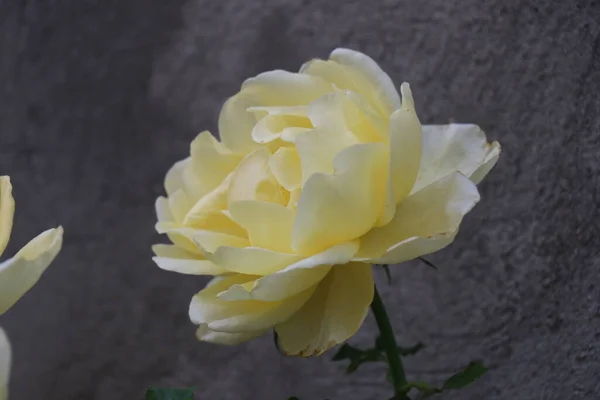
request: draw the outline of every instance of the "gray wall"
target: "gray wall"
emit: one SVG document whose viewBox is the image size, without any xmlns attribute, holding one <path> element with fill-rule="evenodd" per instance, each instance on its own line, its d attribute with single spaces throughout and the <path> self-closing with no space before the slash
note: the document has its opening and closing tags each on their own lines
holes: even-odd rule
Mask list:
<svg viewBox="0 0 600 400">
<path fill-rule="evenodd" d="M 305 399 L 383 399 L 388 394 L 381 367 L 370 366 L 350 378 L 326 357 L 306 360 L 281 358 L 268 337 L 233 349 L 196 342 L 186 313 L 190 297 L 205 281 L 161 271 L 151 263 L 150 245 L 160 240 L 153 230 L 155 197 L 162 193 L 162 177 L 171 163 L 187 155 L 188 143 L 200 129 L 215 129 L 219 107 L 246 77 L 271 68 L 297 69 L 303 61 L 342 45 L 368 53 L 382 64 L 396 82 L 411 81 L 422 121 L 441 124 L 451 120 L 477 123 L 504 146 L 500 163 L 480 187 L 483 200 L 468 217 L 455 244 L 430 258 L 440 266 L 439 274 L 415 262 L 393 268 L 395 282 L 383 290 L 402 344 L 425 341 L 429 347 L 406 364 L 410 377 L 438 381 L 476 357 L 493 367 L 486 377 L 464 391 L 438 396 L 443 399 L 600 399 L 600 208 L 600 8 L 589 1 L 525 2 L 503 0 L 337 1 L 90 0 L 86 1 L 14 0 L 0 2 L 0 173 L 12 175 L 17 203 L 16 227 L 9 251 L 13 252 L 41 230 L 62 223 L 66 231 L 64 250 L 38 286 L 0 320 L 15 344 L 12 400 L 139 399 L 149 384 L 197 385 L 201 399 L 283 399 L 294 393 Z M 371 318 L 352 342 L 367 343 L 375 333 Z"/>
</svg>

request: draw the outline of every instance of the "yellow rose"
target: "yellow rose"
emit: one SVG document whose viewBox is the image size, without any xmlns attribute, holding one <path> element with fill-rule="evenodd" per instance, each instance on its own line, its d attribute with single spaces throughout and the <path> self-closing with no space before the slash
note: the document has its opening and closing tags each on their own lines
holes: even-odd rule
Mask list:
<svg viewBox="0 0 600 400">
<path fill-rule="evenodd" d="M 400 263 L 439 250 L 453 241 L 464 215 L 480 200 L 475 184 L 487 174 L 499 158 L 500 144 L 488 143 L 483 132 L 474 124 L 422 125 L 417 117 L 409 84 L 401 84 L 402 100 L 389 76 L 368 56 L 348 49 L 336 49 L 327 61 L 314 59 L 302 66 L 299 73 L 268 71 L 244 82 L 240 91 L 224 104 L 219 120 L 220 142 L 204 131 L 191 144 L 191 156 L 175 165 L 166 176 L 165 185 L 168 197 L 157 199 L 158 231 L 167 234 L 174 245 L 155 245 L 155 261 L 160 268 L 184 273 L 218 275 L 192 299 L 189 312 L 200 340 L 231 345 L 253 338 L 275 328 L 281 349 L 287 354 L 305 356 L 320 354 L 352 336 L 361 326 L 373 297 L 372 263 Z"/>
<path fill-rule="evenodd" d="M 12 258 L 0 263 L 0 315 L 4 313 L 18 301 L 25 293 L 31 289 L 61 249 L 63 230 L 61 226 L 44 232 L 33 239 Z M 0 176 L 0 257 L 5 249 L 11 233 L 15 204 L 12 194 L 12 187 L 8 176 Z M 8 384 L 11 360 L 11 351 L 9 342 L 4 331 L 0 328 L 0 400 L 6 400 L 8 393 Z"/>
</svg>

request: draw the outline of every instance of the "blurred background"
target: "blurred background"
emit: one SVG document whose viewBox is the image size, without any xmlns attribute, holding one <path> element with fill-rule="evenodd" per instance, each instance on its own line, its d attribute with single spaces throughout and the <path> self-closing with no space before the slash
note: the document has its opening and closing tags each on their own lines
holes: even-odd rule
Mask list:
<svg viewBox="0 0 600 400">
<path fill-rule="evenodd" d="M 187 315 L 189 299 L 206 281 L 159 270 L 151 260 L 151 244 L 164 240 L 154 233 L 154 200 L 163 193 L 162 180 L 169 166 L 188 155 L 189 142 L 204 128 L 216 133 L 218 110 L 245 78 L 269 69 L 297 70 L 304 61 L 343 46 L 365 52 L 378 61 L 397 83 L 410 81 L 423 123 L 475 122 L 504 147 L 500 162 L 481 185 L 482 201 L 467 217 L 455 244 L 429 258 L 440 267 L 438 273 L 416 262 L 392 267 L 394 283 L 381 287 L 402 345 L 424 341 L 428 347 L 406 362 L 411 378 L 439 382 L 475 358 L 492 367 L 486 376 L 465 390 L 439 395 L 438 399 L 599 399 L 600 390 L 600 5 L 595 1 L 423 0 L 419 1 L 279 0 L 9 0 L 0 2 L 0 173 L 11 175 L 18 209 L 8 255 L 41 231 L 62 223 L 66 232 L 64 249 L 38 285 L 1 319 L 14 344 L 11 400 L 141 399 L 147 385 L 197 386 L 199 399 L 284 399 L 293 394 L 305 399 L 382 399 L 389 394 L 382 366 L 365 366 L 355 375 L 345 376 L 341 365 L 329 362 L 330 355 L 306 360 L 280 357 L 268 337 L 234 348 L 198 343 Z M 369 344 L 376 331 L 371 317 L 351 343 Z"/>
</svg>

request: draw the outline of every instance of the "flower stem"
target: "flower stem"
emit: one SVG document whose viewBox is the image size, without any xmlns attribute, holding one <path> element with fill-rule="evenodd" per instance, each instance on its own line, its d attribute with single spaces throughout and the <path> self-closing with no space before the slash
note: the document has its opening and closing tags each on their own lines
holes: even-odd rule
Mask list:
<svg viewBox="0 0 600 400">
<path fill-rule="evenodd" d="M 394 334 L 387 312 L 380 296 L 376 286 L 374 287 L 374 297 L 371 304 L 371 308 L 380 332 L 380 339 L 385 349 L 391 377 L 394 388 L 395 399 L 400 400 L 406 400 L 410 398 L 400 389 L 407 384 L 405 373 L 399 353 Z"/>
</svg>

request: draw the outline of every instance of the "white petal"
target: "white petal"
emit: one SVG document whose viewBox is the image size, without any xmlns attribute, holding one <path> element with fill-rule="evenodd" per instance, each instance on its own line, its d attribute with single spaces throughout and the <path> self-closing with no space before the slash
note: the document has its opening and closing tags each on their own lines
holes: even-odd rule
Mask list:
<svg viewBox="0 0 600 400">
<path fill-rule="evenodd" d="M 4 313 L 18 301 L 26 292 L 30 290 L 61 249 L 63 234 L 62 226 L 57 228 L 48 230 L 42 233 L 32 240 L 24 247 L 12 258 L 0 263 L 0 315 Z"/>
<path fill-rule="evenodd" d="M 470 179 L 476 184 L 480 183 L 491 170 L 495 165 L 498 161 L 501 150 L 500 144 L 496 141 L 494 141 L 489 148 L 482 165 L 471 175 Z"/>
<path fill-rule="evenodd" d="M 356 260 L 390 264 L 403 262 L 439 250 L 452 242 L 458 230 L 463 217 L 472 209 L 479 200 L 479 195 L 476 185 L 457 171 L 411 195 L 398 205 L 394 218 L 388 225 L 372 230 L 361 238 L 361 248 L 355 258 Z"/>
<path fill-rule="evenodd" d="M 326 277 L 320 283 L 310 299 L 305 303 L 303 307 L 288 320 L 277 325 L 276 330 L 279 336 L 279 345 L 285 354 L 306 357 L 321 354 L 332 347 L 347 340 L 356 333 L 362 324 L 368 312 L 374 293 L 374 285 L 370 265 L 359 263 L 350 263 L 343 265 L 336 265 Z"/>
<path fill-rule="evenodd" d="M 6 334 L 3 329 L 0 328 L 0 400 L 6 400 L 8 397 L 8 386 L 9 382 L 12 359 L 11 348 L 10 343 Z"/>
<path fill-rule="evenodd" d="M 0 176 L 0 256 L 3 253 L 9 240 L 12 228 L 15 205 L 14 199 L 12 195 L 12 185 L 8 176 Z"/>
<path fill-rule="evenodd" d="M 423 147 L 420 167 L 416 182 L 412 190 L 413 193 L 451 173 L 457 171 L 470 178 L 478 171 L 475 181 L 481 180 L 493 166 L 497 160 L 500 150 L 499 144 L 488 144 L 485 134 L 477 125 L 469 124 L 450 124 L 448 125 L 423 125 Z"/>
<path fill-rule="evenodd" d="M 177 162 L 170 168 L 165 177 L 164 186 L 166 191 L 169 196 L 173 193 L 180 190 L 184 190 L 185 186 L 184 176 L 184 172 L 187 167 L 191 161 L 189 157 L 185 159 Z"/>
</svg>

